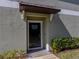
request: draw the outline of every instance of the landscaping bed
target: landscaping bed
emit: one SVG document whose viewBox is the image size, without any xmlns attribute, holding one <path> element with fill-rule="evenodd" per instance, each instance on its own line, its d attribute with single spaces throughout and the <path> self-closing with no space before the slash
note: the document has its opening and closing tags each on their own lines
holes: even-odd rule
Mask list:
<svg viewBox="0 0 79 59">
<path fill-rule="evenodd" d="M 0 59 L 26 59 L 26 52 L 23 50 L 6 50 L 8 51 L 1 52 L 0 55 Z"/>
<path fill-rule="evenodd" d="M 60 52 L 56 54 L 60 59 L 79 59 L 79 49 L 73 49 L 71 50 L 65 50 Z"/>
<path fill-rule="evenodd" d="M 51 48 L 53 52 L 53 53 L 57 53 L 64 50 L 71 49 L 75 49 L 79 47 L 79 38 L 75 38 L 74 36 L 74 38 L 70 37 L 60 37 L 56 38 L 53 38 L 51 42 Z"/>
<path fill-rule="evenodd" d="M 73 37 L 59 37 L 57 38 L 53 38 L 51 42 L 51 52 L 53 53 L 61 59 L 79 59 L 79 38 L 77 37 L 71 38 Z"/>
</svg>

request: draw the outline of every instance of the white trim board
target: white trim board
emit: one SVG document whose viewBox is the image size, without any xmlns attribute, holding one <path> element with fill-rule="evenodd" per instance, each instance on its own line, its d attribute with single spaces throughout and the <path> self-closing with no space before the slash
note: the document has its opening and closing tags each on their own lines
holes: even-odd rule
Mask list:
<svg viewBox="0 0 79 59">
<path fill-rule="evenodd" d="M 79 11 L 68 10 L 66 9 L 60 9 L 62 10 L 58 13 L 60 14 L 71 15 L 75 16 L 79 16 Z"/>
<path fill-rule="evenodd" d="M 6 7 L 15 8 L 19 8 L 19 2 L 12 1 L 8 0 L 0 0 L 0 6 L 2 7 Z"/>
<path fill-rule="evenodd" d="M 42 30 L 43 22 L 42 21 L 38 21 L 34 20 L 35 21 L 29 20 L 28 21 L 28 50 L 40 49 L 44 48 L 43 47 L 43 43 L 42 34 Z M 40 31 L 41 29 L 41 47 L 33 48 L 29 48 L 29 23 L 40 23 L 41 27 Z"/>
</svg>

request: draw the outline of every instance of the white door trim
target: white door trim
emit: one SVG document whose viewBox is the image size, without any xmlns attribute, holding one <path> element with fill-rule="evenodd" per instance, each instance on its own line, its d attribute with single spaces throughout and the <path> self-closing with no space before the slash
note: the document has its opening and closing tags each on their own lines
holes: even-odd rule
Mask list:
<svg viewBox="0 0 79 59">
<path fill-rule="evenodd" d="M 43 43 L 42 34 L 43 29 L 42 31 L 43 25 L 43 21 L 39 21 L 33 20 L 28 20 L 28 50 L 40 49 L 44 48 L 43 47 Z M 41 34 L 41 47 L 33 48 L 29 49 L 29 25 L 30 21 L 32 23 L 40 23 L 41 25 L 41 30 L 40 28 L 41 32 L 40 30 Z"/>
</svg>

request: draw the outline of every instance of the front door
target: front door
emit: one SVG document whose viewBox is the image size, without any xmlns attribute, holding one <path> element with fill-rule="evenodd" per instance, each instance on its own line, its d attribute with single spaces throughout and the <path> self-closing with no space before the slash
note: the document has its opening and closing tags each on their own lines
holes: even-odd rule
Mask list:
<svg viewBox="0 0 79 59">
<path fill-rule="evenodd" d="M 40 21 L 29 21 L 28 24 L 29 25 L 28 28 L 28 35 L 29 37 L 28 42 L 29 42 L 28 46 L 29 50 L 38 49 L 42 48 L 42 22 Z"/>
</svg>

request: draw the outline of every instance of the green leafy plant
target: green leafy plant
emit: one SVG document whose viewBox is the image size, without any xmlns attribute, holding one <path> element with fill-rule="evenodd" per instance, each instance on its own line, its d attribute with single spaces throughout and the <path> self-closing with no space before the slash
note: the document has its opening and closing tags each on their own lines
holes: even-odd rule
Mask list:
<svg viewBox="0 0 79 59">
<path fill-rule="evenodd" d="M 75 42 L 78 47 L 79 45 L 79 37 L 74 37 L 73 39 Z"/>
<path fill-rule="evenodd" d="M 52 41 L 51 41 L 51 46 L 53 50 L 54 53 L 59 52 L 61 50 L 62 47 L 60 46 L 61 45 L 60 40 L 58 40 L 58 38 L 54 38 L 54 39 L 52 39 Z M 59 39 L 61 39 L 59 38 Z"/>
<path fill-rule="evenodd" d="M 53 50 L 54 53 L 60 52 L 62 49 L 69 49 L 76 48 L 76 45 L 75 40 L 74 40 L 70 37 L 62 37 L 58 38 L 53 38 L 51 42 L 51 46 Z"/>
</svg>

